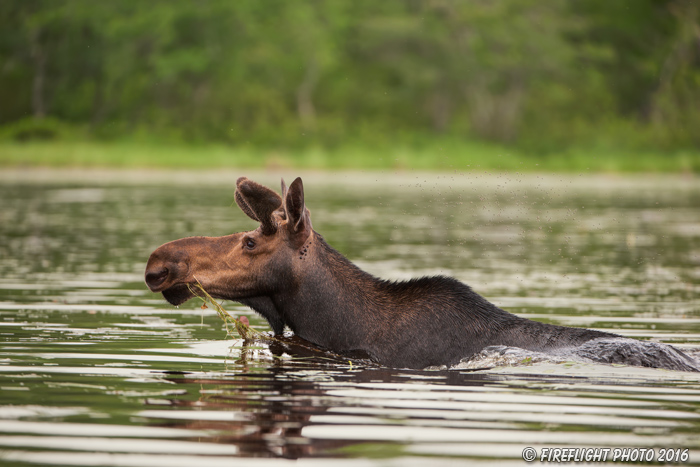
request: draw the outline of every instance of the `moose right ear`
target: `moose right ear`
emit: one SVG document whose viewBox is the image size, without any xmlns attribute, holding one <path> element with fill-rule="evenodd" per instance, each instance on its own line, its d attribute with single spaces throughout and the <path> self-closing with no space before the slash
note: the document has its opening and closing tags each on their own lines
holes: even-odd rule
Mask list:
<svg viewBox="0 0 700 467">
<path fill-rule="evenodd" d="M 309 210 L 305 206 L 303 184 L 301 178 L 296 178 L 286 191 L 284 200 L 286 213 L 288 221 L 288 228 L 292 234 L 296 234 L 302 232 L 310 231 L 312 229 Z"/>
<path fill-rule="evenodd" d="M 282 205 L 282 198 L 276 193 L 268 188 L 261 185 L 250 180 L 245 177 L 242 177 L 237 180 L 237 186 L 235 194 L 235 198 L 236 202 L 243 212 L 251 218 L 261 223 L 263 235 L 270 235 L 276 232 L 277 226 L 273 219 L 272 213 Z"/>
</svg>

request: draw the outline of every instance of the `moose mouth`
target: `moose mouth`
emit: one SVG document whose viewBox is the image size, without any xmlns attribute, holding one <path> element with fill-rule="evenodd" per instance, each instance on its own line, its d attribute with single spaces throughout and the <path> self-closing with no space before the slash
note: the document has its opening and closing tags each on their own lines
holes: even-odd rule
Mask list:
<svg viewBox="0 0 700 467">
<path fill-rule="evenodd" d="M 163 297 L 171 304 L 175 306 L 179 306 L 196 295 L 191 291 L 189 284 L 177 284 L 162 291 Z"/>
</svg>

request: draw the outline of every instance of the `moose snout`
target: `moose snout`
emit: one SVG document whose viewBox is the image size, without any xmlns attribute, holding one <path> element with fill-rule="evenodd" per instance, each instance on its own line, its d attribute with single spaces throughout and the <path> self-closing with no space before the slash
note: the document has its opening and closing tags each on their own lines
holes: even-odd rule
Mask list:
<svg viewBox="0 0 700 467">
<path fill-rule="evenodd" d="M 178 251 L 170 251 L 167 244 L 153 252 L 147 264 L 145 272 L 145 281 L 147 285 L 152 292 L 160 292 L 183 280 L 186 276 L 189 268 L 186 261 L 187 255 Z"/>
<path fill-rule="evenodd" d="M 164 283 L 168 277 L 169 273 L 169 269 L 163 266 L 158 266 L 146 270 L 145 277 L 145 281 L 147 285 L 151 291 L 155 291 L 158 287 Z"/>
<path fill-rule="evenodd" d="M 169 242 L 162 245 L 152 252 L 147 263 L 145 271 L 145 283 L 152 292 L 161 292 L 174 286 L 186 283 L 190 279 L 191 253 L 192 249 L 200 241 L 201 237 L 192 237 Z"/>
</svg>

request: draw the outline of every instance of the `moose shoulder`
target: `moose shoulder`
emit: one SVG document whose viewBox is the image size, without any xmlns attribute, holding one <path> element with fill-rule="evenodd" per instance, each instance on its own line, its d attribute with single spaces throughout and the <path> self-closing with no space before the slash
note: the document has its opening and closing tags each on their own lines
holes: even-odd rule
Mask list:
<svg viewBox="0 0 700 467">
<path fill-rule="evenodd" d="M 363 271 L 326 243 L 322 236 L 313 230 L 309 212 L 305 204 L 302 180 L 298 177 L 288 188 L 282 181 L 282 196 L 242 176 L 237 182 L 235 200 L 245 214 L 261 224 L 256 230 L 219 237 L 190 237 L 163 244 L 150 255 L 144 279 L 152 292 L 161 292 L 168 302 L 176 306 L 193 297 L 190 286 L 198 281 L 211 296 L 239 302 L 250 307 L 267 319 L 277 335 L 287 326 L 297 335 L 311 342 L 340 353 L 363 351 L 380 364 L 395 367 L 420 368 L 438 365 L 453 365 L 489 346 L 500 345 L 550 353 L 580 348 L 587 358 L 599 361 L 697 371 L 693 360 L 673 347 L 660 344 L 644 347 L 648 354 L 609 343 L 632 340 L 599 331 L 550 325 L 521 318 L 500 309 L 457 280 L 441 276 L 394 282 L 379 279 Z M 603 342 L 597 353 L 595 342 Z"/>
</svg>

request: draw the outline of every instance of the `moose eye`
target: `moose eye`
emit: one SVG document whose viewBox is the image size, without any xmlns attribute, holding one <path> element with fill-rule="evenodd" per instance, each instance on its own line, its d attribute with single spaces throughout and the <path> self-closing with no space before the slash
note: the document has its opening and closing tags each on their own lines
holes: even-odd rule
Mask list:
<svg viewBox="0 0 700 467">
<path fill-rule="evenodd" d="M 256 245 L 255 241 L 251 238 L 248 238 L 244 240 L 244 247 L 250 250 L 254 249 Z"/>
</svg>

